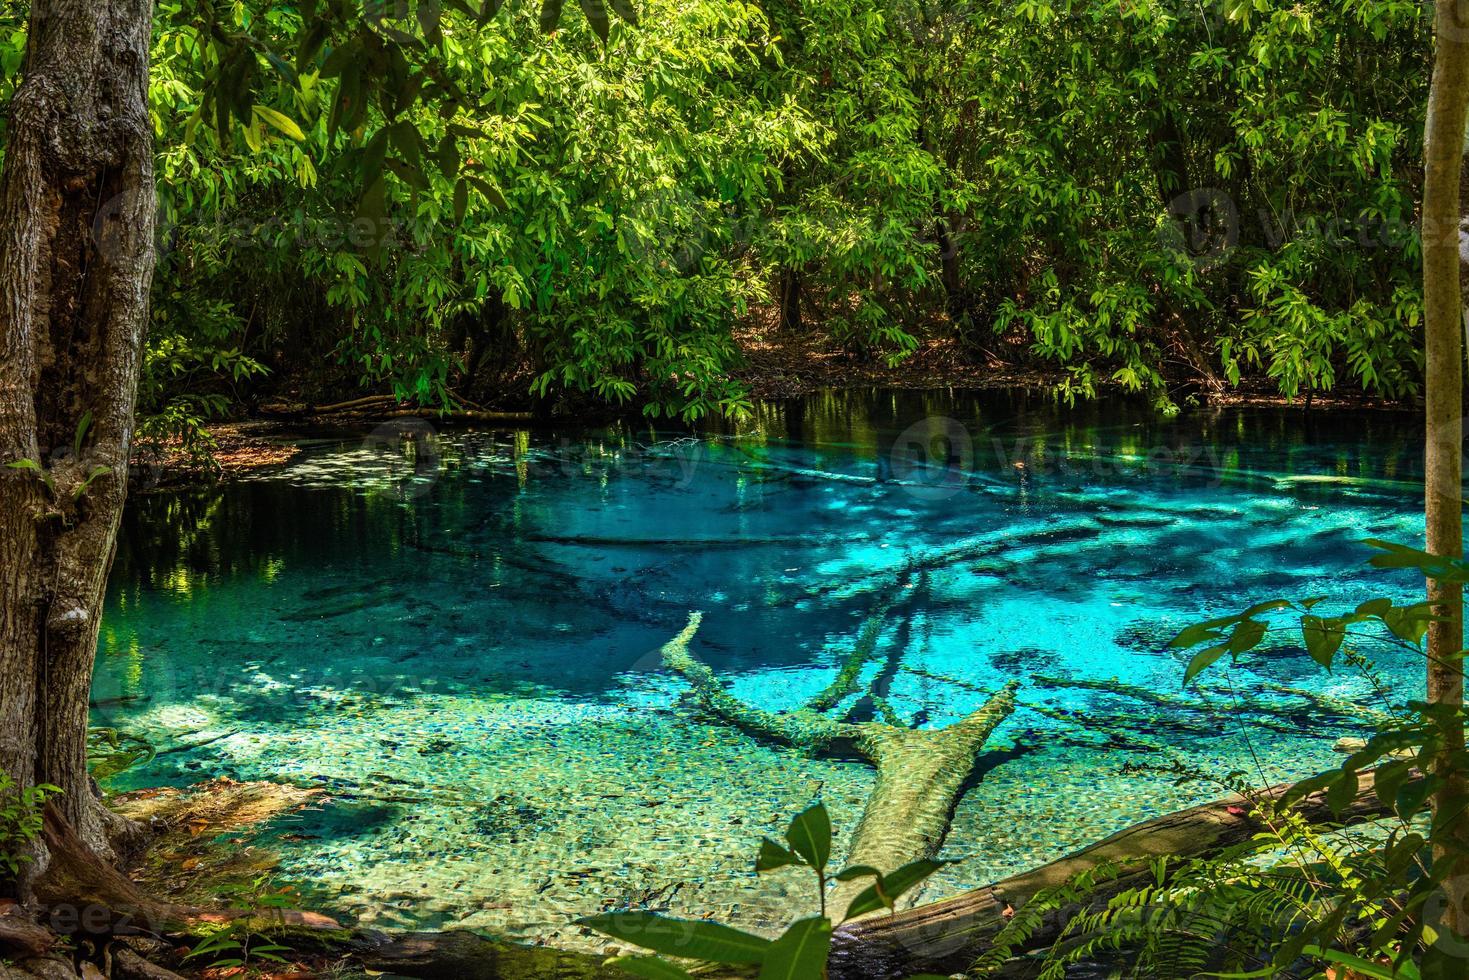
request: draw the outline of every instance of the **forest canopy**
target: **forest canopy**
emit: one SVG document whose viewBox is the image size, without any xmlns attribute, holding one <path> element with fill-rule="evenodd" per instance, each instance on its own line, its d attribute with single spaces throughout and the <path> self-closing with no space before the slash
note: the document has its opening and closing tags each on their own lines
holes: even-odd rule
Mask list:
<svg viewBox="0 0 1469 980">
<path fill-rule="evenodd" d="M 546 404 L 585 397 L 688 418 L 745 407 L 736 336 L 742 324 L 821 333 L 857 359 L 902 360 L 926 338 L 945 337 L 979 362 L 1013 362 L 1055 371 L 1069 397 L 1117 384 L 1171 409 L 1191 385 L 1262 384 L 1291 399 L 1340 387 L 1396 399 L 1419 391 L 1420 263 L 1413 202 L 1420 193 L 1430 26 L 1425 5 L 1407 0 L 1227 0 L 1204 4 L 1142 0 L 739 2 L 732 0 L 640 0 L 632 23 L 591 4 L 546 32 L 540 5 L 370 2 L 345 36 L 314 37 L 303 5 L 250 0 L 218 5 L 206 26 L 188 0 L 166 0 L 156 16 L 150 98 L 158 155 L 160 249 L 140 403 L 142 436 L 184 433 L 283 384 L 309 398 L 385 389 L 429 407 L 529 394 Z M 0 28 L 1 100 L 16 82 L 25 42 L 25 5 L 8 4 Z M 318 70 L 300 74 L 276 54 L 322 46 Z M 456 93 L 455 100 L 418 98 L 425 85 Z M 220 88 L 248 94 L 242 105 L 223 106 Z"/>
</svg>

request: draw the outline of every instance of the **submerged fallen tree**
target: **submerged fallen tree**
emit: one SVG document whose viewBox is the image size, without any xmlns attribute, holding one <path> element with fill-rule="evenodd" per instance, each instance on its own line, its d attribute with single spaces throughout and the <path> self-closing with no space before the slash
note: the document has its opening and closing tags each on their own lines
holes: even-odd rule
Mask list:
<svg viewBox="0 0 1469 980">
<path fill-rule="evenodd" d="M 914 861 L 935 857 L 941 848 L 962 790 L 993 730 L 1015 710 L 1017 683 L 1009 683 L 974 712 L 946 730 L 927 731 L 904 725 L 874 691 L 868 693 L 883 721 L 855 721 L 826 714 L 858 691 L 862 668 L 875 654 L 882 613 L 871 616 L 834 682 L 803 707 L 787 712 L 771 712 L 745 703 L 728 692 L 713 671 L 688 650 L 703 617 L 695 611 L 682 631 L 662 648 L 663 663 L 689 681 L 697 701 L 706 712 L 754 737 L 811 752 L 858 756 L 875 766 L 878 778 L 849 845 L 846 863 L 890 871 Z M 840 885 L 831 899 L 838 913 L 866 884 L 859 880 Z"/>
<path fill-rule="evenodd" d="M 900 980 L 919 972 L 946 974 L 966 970 L 987 950 L 1010 919 L 1038 894 L 1069 882 L 1082 874 L 1111 866 L 1118 871 L 1089 893 L 1086 908 L 1095 907 L 1146 879 L 1159 857 L 1178 862 L 1215 855 L 1266 830 L 1258 808 L 1280 802 L 1293 784 L 1272 786 L 1251 798 L 1236 796 L 1161 816 L 1127 828 L 1099 842 L 1056 861 L 944 901 L 885 916 L 867 918 L 843 925 L 834 933 L 829 971 L 830 980 Z M 1372 771 L 1360 775 L 1357 795 L 1344 809 L 1334 812 L 1323 793 L 1314 793 L 1291 805 L 1291 812 L 1308 823 L 1349 825 L 1389 816 L 1393 813 L 1378 797 Z M 1057 939 L 1065 923 L 1084 908 L 1074 905 L 1055 910 L 1011 952 L 1021 954 L 1047 948 Z"/>
</svg>

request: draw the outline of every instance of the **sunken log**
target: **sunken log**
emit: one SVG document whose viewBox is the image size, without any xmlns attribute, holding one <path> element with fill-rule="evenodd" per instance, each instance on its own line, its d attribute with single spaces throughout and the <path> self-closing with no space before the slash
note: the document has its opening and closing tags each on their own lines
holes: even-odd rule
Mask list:
<svg viewBox="0 0 1469 980">
<path fill-rule="evenodd" d="M 1066 883 L 1079 874 L 1108 864 L 1129 869 L 1093 891 L 1091 901 L 1097 904 L 1141 883 L 1152 873 L 1150 863 L 1163 855 L 1182 860 L 1206 857 L 1243 842 L 1266 829 L 1255 808 L 1281 799 L 1293 784 L 1286 783 L 1262 791 L 1253 801 L 1237 796 L 1178 811 L 1137 824 L 1057 861 L 941 902 L 894 914 L 867 918 L 841 926 L 834 935 L 829 971 L 831 980 L 900 980 L 920 972 L 946 974 L 967 970 L 988 948 L 1012 915 L 1038 893 Z M 1360 775 L 1357 796 L 1343 812 L 1333 813 L 1321 792 L 1293 804 L 1291 810 L 1312 824 L 1354 824 L 1392 815 L 1376 794 L 1373 772 Z M 1050 916 L 1014 953 L 1019 954 L 1046 948 L 1060 935 L 1066 921 L 1083 909 L 1070 907 Z"/>
<path fill-rule="evenodd" d="M 849 845 L 846 865 L 864 865 L 888 872 L 914 861 L 936 857 L 949 829 L 956 804 L 992 732 L 1015 710 L 1017 683 L 1008 684 L 962 721 L 941 731 L 920 730 L 877 721 L 857 722 L 838 720 L 822 713 L 856 691 L 860 667 L 874 655 L 879 614 L 868 621 L 852 655 L 847 659 L 834 682 L 808 705 L 790 712 L 771 712 L 745 703 L 728 692 L 713 671 L 688 650 L 699 627 L 702 614 L 692 613 L 685 628 L 662 648 L 662 661 L 691 684 L 696 701 L 710 714 L 756 738 L 800 748 L 811 753 L 855 754 L 876 767 L 878 779 Z M 838 885 L 831 898 L 832 909 L 839 916 L 868 883 L 860 879 Z M 911 903 L 917 896 L 911 892 L 899 900 Z"/>
</svg>

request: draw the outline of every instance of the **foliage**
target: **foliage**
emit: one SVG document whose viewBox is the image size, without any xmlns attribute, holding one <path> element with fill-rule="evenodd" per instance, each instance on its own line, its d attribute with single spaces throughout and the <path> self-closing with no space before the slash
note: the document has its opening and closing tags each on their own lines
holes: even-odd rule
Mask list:
<svg viewBox="0 0 1469 980">
<path fill-rule="evenodd" d="M 267 873 L 245 882 L 227 885 L 217 889 L 219 895 L 233 907 L 248 909 L 250 914 L 232 918 L 225 922 L 208 926 L 183 961 L 207 958 L 208 965 L 215 969 L 247 966 L 252 960 L 286 965 L 289 948 L 270 941 L 267 935 L 271 928 L 284 924 L 284 912 L 299 906 L 299 896 L 291 886 L 276 886 L 272 877 Z"/>
<path fill-rule="evenodd" d="M 654 954 L 718 964 L 760 965 L 760 980 L 804 980 L 824 976 L 834 924 L 826 909 L 828 884 L 867 879 L 873 882 L 853 899 L 840 922 L 885 908 L 893 909 L 898 898 L 941 868 L 945 861 L 919 860 L 888 874 L 866 866 L 854 866 L 829 874 L 833 830 L 825 805 L 817 802 L 795 817 L 788 826 L 783 844 L 765 838 L 754 867 L 759 874 L 791 866 L 809 869 L 816 878 L 820 915 L 794 921 L 779 938 L 770 940 L 706 920 L 683 920 L 643 911 L 610 912 L 582 919 L 578 922 L 621 941 L 651 950 Z M 684 969 L 657 956 L 619 956 L 609 961 L 631 974 L 662 980 L 691 977 Z"/>
<path fill-rule="evenodd" d="M 1201 648 L 1187 668 L 1188 682 L 1223 659 L 1278 654 L 1281 646 L 1269 642 L 1287 630 L 1324 670 L 1345 664 L 1362 671 L 1383 698 L 1384 719 L 1363 746 L 1349 755 L 1339 768 L 1299 782 L 1278 802 L 1256 801 L 1254 814 L 1267 828 L 1250 841 L 1208 858 L 1177 862 L 1163 855 L 1152 862 L 1148 882 L 1099 901 L 1098 890 L 1128 869 L 1106 866 L 1033 898 L 1017 913 L 973 971 L 981 976 L 999 969 L 1014 948 L 1062 908 L 1081 907 L 1049 951 L 1041 977 L 1061 978 L 1069 965 L 1102 957 L 1127 963 L 1128 976 L 1192 976 L 1214 972 L 1244 976 L 1319 976 L 1332 969 L 1394 980 L 1461 976 L 1465 939 L 1450 934 L 1439 921 L 1446 869 L 1459 848 L 1450 829 L 1463 815 L 1432 812 L 1429 801 L 1444 772 L 1461 771 L 1469 762 L 1455 735 L 1466 722 L 1463 708 L 1414 702 L 1396 706 L 1355 644 L 1384 644 L 1422 654 L 1424 636 L 1433 616 L 1426 604 L 1399 606 L 1384 598 L 1366 601 L 1347 614 L 1321 615 L 1318 600 L 1280 600 L 1188 627 L 1172 643 L 1181 650 Z M 1314 828 L 1291 811 L 1291 803 L 1316 793 L 1339 815 L 1357 798 L 1361 775 L 1370 770 L 1387 819 L 1354 830 Z M 1376 567 L 1413 570 L 1442 580 L 1469 581 L 1469 564 L 1374 540 Z"/>
<path fill-rule="evenodd" d="M 48 798 L 62 791 L 58 787 L 47 784 L 27 787 L 18 787 L 8 773 L 0 772 L 0 877 L 13 879 L 20 874 L 24 865 L 34 860 L 30 850 L 43 829 L 43 807 Z"/>
<path fill-rule="evenodd" d="M 1009 43 L 975 51 L 973 70 L 991 81 L 975 106 L 986 114 L 973 147 L 975 166 L 985 169 L 974 233 L 983 238 L 980 276 L 992 280 L 997 328 L 1022 330 L 1036 353 L 1071 370 L 1073 391 L 1090 392 L 1104 369 L 1124 387 L 1163 393 L 1169 364 L 1222 373 L 1228 383 L 1261 372 L 1286 395 L 1332 387 L 1341 377 L 1392 396 L 1416 390 L 1418 371 L 1412 331 L 1418 326 L 1417 245 L 1412 230 L 1429 31 L 1421 6 L 1400 0 L 1325 0 L 1177 5 L 1160 2 L 1028 0 L 992 8 L 989 29 Z"/>
<path fill-rule="evenodd" d="M 586 16 L 461 0 L 355 5 L 339 0 L 292 5 L 169 0 L 158 7 L 151 94 L 164 229 L 142 399 L 144 437 L 207 453 L 204 422 L 253 399 L 264 383 L 325 395 L 365 386 L 438 407 L 518 392 L 554 405 L 585 397 L 690 417 L 745 408 L 734 328 L 775 297 L 857 356 L 901 359 L 930 333 L 951 333 L 975 350 L 1062 368 L 1072 398 L 1106 383 L 1145 392 L 1169 409 L 1180 375 L 1266 381 L 1290 397 L 1347 383 L 1394 398 L 1418 390 L 1418 248 L 1413 226 L 1428 55 L 1426 7 L 1406 0 L 1265 0 L 1186 5 L 1150 0 L 1035 0 L 999 5 L 962 0 L 650 1 L 581 4 Z M 0 101 L 9 95 L 24 47 L 23 7 L 0 13 Z"/>
</svg>

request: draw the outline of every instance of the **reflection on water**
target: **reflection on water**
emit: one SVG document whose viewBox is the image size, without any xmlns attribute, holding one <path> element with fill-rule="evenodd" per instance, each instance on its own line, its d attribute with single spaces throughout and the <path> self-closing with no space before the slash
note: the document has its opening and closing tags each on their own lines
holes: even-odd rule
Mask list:
<svg viewBox="0 0 1469 980">
<path fill-rule="evenodd" d="M 695 608 L 706 614 L 695 648 L 742 696 L 769 708 L 792 707 L 822 687 L 872 609 L 891 602 L 871 683 L 902 713 L 931 728 L 951 724 L 1007 679 L 1021 680 L 1023 708 L 998 732 L 982 778 L 960 806 L 948 851 L 968 858 L 933 881 L 930 896 L 976 884 L 1056 855 L 1140 817 L 1218 793 L 1207 784 L 1174 785 L 1174 764 L 1269 780 L 1333 762 L 1332 741 L 1362 723 L 1282 690 L 1297 687 L 1380 708 L 1366 680 L 1350 671 L 1328 676 L 1283 649 L 1253 657 L 1217 679 L 1200 704 L 1180 702 L 1182 664 L 1165 642 L 1182 625 L 1266 598 L 1318 596 L 1351 605 L 1368 595 L 1414 596 L 1412 577 L 1367 570 L 1360 538 L 1421 536 L 1419 431 L 1402 417 L 1237 410 L 1166 421 L 1121 404 L 1063 410 L 1041 396 L 873 392 L 763 406 L 750 422 L 696 435 L 632 426 L 610 430 L 439 434 L 411 423 L 324 442 L 284 471 L 231 487 L 135 499 L 126 521 L 100 648 L 95 721 L 143 735 L 168 751 L 118 784 L 186 783 L 219 774 L 323 786 L 332 801 L 277 827 L 284 872 L 315 883 L 317 901 L 383 924 L 455 922 L 576 943 L 568 918 L 617 904 L 700 910 L 759 928 L 782 925 L 805 883 L 749 873 L 752 844 L 817 795 L 851 828 L 872 778 L 862 765 L 769 748 L 691 715 L 655 652 Z M 1417 691 L 1420 664 L 1384 652 L 1380 666 L 1404 699 Z"/>
</svg>

